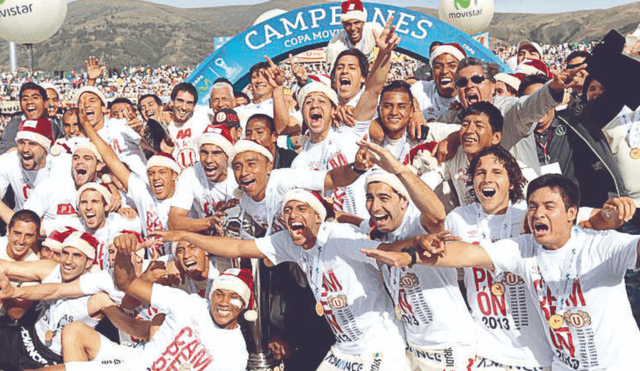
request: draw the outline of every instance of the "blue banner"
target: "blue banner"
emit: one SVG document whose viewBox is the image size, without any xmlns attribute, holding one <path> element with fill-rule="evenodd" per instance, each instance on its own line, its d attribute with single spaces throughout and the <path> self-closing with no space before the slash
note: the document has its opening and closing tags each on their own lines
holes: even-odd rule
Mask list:
<svg viewBox="0 0 640 371">
<path fill-rule="evenodd" d="M 287 58 L 289 53 L 296 54 L 307 50 L 325 46 L 343 27 L 340 21 L 341 9 L 340 3 L 328 3 L 297 9 L 260 23 L 248 29 L 227 42 L 203 61 L 185 80 L 195 85 L 199 93 L 199 104 L 206 104 L 211 85 L 218 77 L 224 77 L 230 80 L 239 91 L 249 83 L 249 70 L 256 63 L 265 61 L 264 56 L 268 56 L 277 63 Z M 499 64 L 505 72 L 510 70 L 498 57 L 467 34 L 452 26 L 426 14 L 399 7 L 373 3 L 366 3 L 367 21 L 385 25 L 389 17 L 393 16 L 397 34 L 403 38 L 396 51 L 424 61 L 428 58 L 430 44 L 435 41 L 461 44 L 468 56 Z"/>
</svg>

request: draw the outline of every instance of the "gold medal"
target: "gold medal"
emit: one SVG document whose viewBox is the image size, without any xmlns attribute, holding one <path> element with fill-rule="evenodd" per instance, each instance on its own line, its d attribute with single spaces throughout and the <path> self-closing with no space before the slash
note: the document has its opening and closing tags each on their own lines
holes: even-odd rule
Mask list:
<svg viewBox="0 0 640 371">
<path fill-rule="evenodd" d="M 395 314 L 397 319 L 400 320 L 402 319 L 402 311 L 400 307 L 400 305 L 396 305 L 394 309 L 395 310 Z"/>
<path fill-rule="evenodd" d="M 560 328 L 563 325 L 564 321 L 563 317 L 557 314 L 553 314 L 549 319 L 549 326 L 553 329 L 555 330 Z"/>
<path fill-rule="evenodd" d="M 504 295 L 505 291 L 505 287 L 504 284 L 500 282 L 497 282 L 492 284 L 491 289 L 492 294 L 496 296 L 500 296 Z"/>
<path fill-rule="evenodd" d="M 47 343 L 51 343 L 53 338 L 54 334 L 51 330 L 47 330 L 45 334 L 45 340 Z"/>
<path fill-rule="evenodd" d="M 324 314 L 324 310 L 322 304 L 319 302 L 317 302 L 315 308 L 317 315 L 322 317 Z"/>
<path fill-rule="evenodd" d="M 636 147 L 631 149 L 629 154 L 632 159 L 640 159 L 640 148 Z"/>
</svg>

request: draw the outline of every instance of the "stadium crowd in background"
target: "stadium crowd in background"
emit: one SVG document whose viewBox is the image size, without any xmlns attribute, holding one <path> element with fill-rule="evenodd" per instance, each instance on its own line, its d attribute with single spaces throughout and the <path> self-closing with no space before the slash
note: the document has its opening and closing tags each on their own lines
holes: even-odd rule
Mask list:
<svg viewBox="0 0 640 371">
<path fill-rule="evenodd" d="M 262 340 L 287 370 L 368 370 L 631 370 L 638 362 L 640 299 L 637 271 L 640 262 L 640 111 L 624 77 L 640 76 L 640 63 L 630 59 L 619 74 L 589 75 L 586 64 L 598 65 L 598 41 L 543 46 L 531 40 L 494 47 L 495 54 L 514 70 L 508 75 L 496 65 L 469 56 L 459 44 L 434 42 L 422 62 L 395 52 L 400 41 L 391 16 L 385 26 L 368 24 L 360 0 L 342 2 L 342 29 L 327 46 L 326 62 L 300 63 L 293 56 L 277 65 L 267 57 L 251 68 L 249 85 L 240 92 L 224 77 L 214 82 L 207 94 L 208 106 L 198 105 L 200 91 L 184 80 L 193 69 L 174 66 L 112 68 L 89 56 L 85 71 L 72 71 L 56 77 L 1 75 L 0 212 L 0 370 L 245 370 L 251 354 Z M 264 274 L 254 277 L 249 265 L 260 264 Z M 256 343 L 257 328 L 269 328 Z"/>
</svg>

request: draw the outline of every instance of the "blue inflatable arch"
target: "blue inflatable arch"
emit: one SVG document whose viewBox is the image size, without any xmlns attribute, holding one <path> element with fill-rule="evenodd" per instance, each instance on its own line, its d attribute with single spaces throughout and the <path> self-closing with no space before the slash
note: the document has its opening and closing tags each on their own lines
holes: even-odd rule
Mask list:
<svg viewBox="0 0 640 371">
<path fill-rule="evenodd" d="M 199 104 L 207 104 L 210 87 L 217 78 L 224 77 L 230 80 L 238 91 L 249 83 L 249 70 L 254 64 L 264 61 L 264 56 L 268 56 L 277 63 L 287 58 L 290 53 L 294 55 L 311 49 L 325 46 L 337 32 L 343 29 L 340 19 L 341 11 L 340 3 L 327 3 L 294 10 L 253 26 L 230 40 L 204 60 L 185 80 L 195 85 L 199 93 Z M 428 58 L 430 44 L 434 41 L 460 44 L 469 56 L 499 64 L 504 71 L 510 69 L 493 53 L 467 34 L 454 27 L 426 14 L 398 7 L 366 2 L 367 22 L 378 22 L 383 26 L 392 15 L 397 32 L 403 39 L 396 50 L 417 59 L 424 61 Z"/>
</svg>

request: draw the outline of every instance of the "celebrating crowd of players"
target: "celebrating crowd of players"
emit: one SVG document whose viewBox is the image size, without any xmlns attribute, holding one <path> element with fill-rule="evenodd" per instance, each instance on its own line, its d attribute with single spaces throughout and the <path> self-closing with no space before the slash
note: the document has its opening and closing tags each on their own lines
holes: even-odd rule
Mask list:
<svg viewBox="0 0 640 371">
<path fill-rule="evenodd" d="M 211 87 L 208 107 L 197 106 L 198 92 L 190 83 L 175 84 L 167 106 L 154 94 L 139 96 L 137 106 L 124 97 L 109 101 L 102 90 L 90 84 L 77 90 L 77 108 L 59 114 L 44 107 L 55 89 L 28 81 L 20 88 L 21 117 L 11 122 L 3 133 L 0 160 L 0 217 L 6 225 L 6 236 L 0 239 L 0 365 L 6 369 L 33 370 L 245 370 L 254 339 L 240 330 L 256 319 L 252 273 L 244 267 L 248 257 L 262 259 L 270 274 L 269 349 L 289 370 L 633 370 L 640 336 L 625 289 L 625 273 L 639 267 L 640 235 L 640 112 L 624 107 L 616 93 L 586 73 L 587 51 L 569 54 L 563 71 L 552 71 L 542 62 L 543 50 L 533 41 L 519 43 L 515 74 L 500 73 L 496 66 L 469 56 L 456 44 L 433 43 L 429 51 L 430 80 L 387 81 L 392 53 L 400 41 L 390 19 L 385 27 L 366 23 L 361 1 L 343 2 L 343 30 L 327 45 L 332 65 L 330 76 L 313 75 L 289 59 L 289 70 L 298 83 L 292 95 L 285 89 L 286 71 L 268 59 L 251 68 L 251 98 L 238 93 L 222 78 Z M 97 60 L 87 62 L 95 72 Z"/>
</svg>

